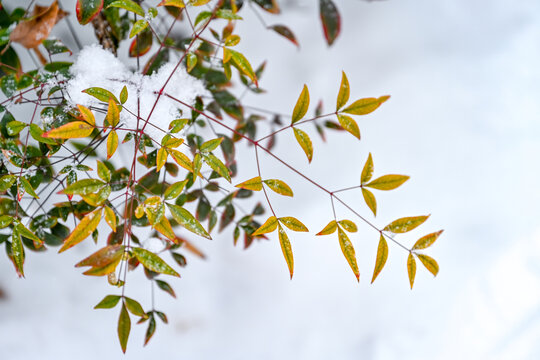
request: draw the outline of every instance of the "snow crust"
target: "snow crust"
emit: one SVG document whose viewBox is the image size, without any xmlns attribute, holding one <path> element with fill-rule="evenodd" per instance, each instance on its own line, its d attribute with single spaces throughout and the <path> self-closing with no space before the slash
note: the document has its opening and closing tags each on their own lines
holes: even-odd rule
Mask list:
<svg viewBox="0 0 540 360">
<path fill-rule="evenodd" d="M 133 72 L 111 53 L 104 49 L 99 45 L 93 44 L 82 49 L 71 69 L 72 79 L 68 81 L 66 88 L 69 102 L 73 105 L 80 104 L 86 106 L 102 107 L 103 103 L 82 91 L 91 87 L 100 87 L 110 91 L 118 97 L 123 87 L 126 86 L 128 90 L 128 99 L 121 114 L 122 127 L 133 129 L 143 128 L 145 121 L 137 121 L 136 113 L 143 119 L 147 119 L 151 113 L 148 125 L 144 127 L 145 133 L 155 140 L 159 142 L 166 133 L 169 123 L 173 120 L 189 114 L 189 108 L 166 96 L 162 95 L 154 109 L 153 108 L 160 90 L 166 82 L 169 76 L 173 73 L 163 92 L 189 105 L 193 105 L 197 96 L 208 94 L 203 82 L 189 75 L 183 66 L 179 66 L 174 72 L 176 63 L 166 63 L 155 74 L 148 76 L 137 72 Z M 137 93 L 140 102 L 137 101 Z"/>
</svg>

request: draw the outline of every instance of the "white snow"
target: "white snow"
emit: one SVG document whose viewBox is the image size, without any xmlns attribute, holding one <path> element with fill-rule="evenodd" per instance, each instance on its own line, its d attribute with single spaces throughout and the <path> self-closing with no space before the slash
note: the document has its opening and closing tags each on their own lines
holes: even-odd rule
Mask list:
<svg viewBox="0 0 540 360">
<path fill-rule="evenodd" d="M 128 90 L 128 99 L 121 114 L 121 120 L 125 125 L 121 127 L 133 129 L 139 129 L 144 126 L 145 121 L 140 120 L 138 125 L 136 114 L 140 110 L 140 118 L 147 119 L 151 112 L 150 122 L 144 128 L 145 133 L 158 142 L 165 134 L 171 121 L 180 117 L 183 111 L 185 116 L 189 116 L 189 108 L 166 96 L 162 95 L 153 111 L 152 111 L 159 92 L 171 74 L 173 74 L 163 92 L 189 105 L 193 105 L 196 97 L 208 94 L 202 81 L 191 76 L 187 73 L 182 65 L 175 70 L 176 64 L 171 62 L 165 64 L 153 75 L 147 76 L 137 72 L 130 71 L 126 65 L 109 52 L 94 44 L 85 47 L 79 54 L 71 69 L 73 77 L 65 86 L 72 105 L 80 104 L 86 106 L 102 106 L 101 101 L 81 91 L 91 87 L 100 87 L 110 91 L 118 97 L 123 87 L 126 86 Z"/>
</svg>

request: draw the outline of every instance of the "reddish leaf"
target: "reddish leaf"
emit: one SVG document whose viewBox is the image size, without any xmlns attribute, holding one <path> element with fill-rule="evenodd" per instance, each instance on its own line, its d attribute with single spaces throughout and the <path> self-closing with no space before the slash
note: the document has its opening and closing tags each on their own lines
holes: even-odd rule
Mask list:
<svg viewBox="0 0 540 360">
<path fill-rule="evenodd" d="M 284 37 L 290 41 L 298 47 L 299 47 L 299 44 L 293 32 L 287 27 L 283 25 L 275 25 L 267 27 L 280 35 Z"/>
<path fill-rule="evenodd" d="M 338 36 L 340 32 L 341 28 L 341 22 L 340 15 L 337 8 L 332 0 L 319 0 L 320 10 L 320 17 L 321 19 L 325 37 L 328 45 L 332 45 L 335 40 Z"/>
<path fill-rule="evenodd" d="M 77 18 L 80 24 L 84 25 L 88 23 L 94 19 L 103 8 L 103 0 L 77 0 L 76 8 L 76 12 Z"/>
</svg>

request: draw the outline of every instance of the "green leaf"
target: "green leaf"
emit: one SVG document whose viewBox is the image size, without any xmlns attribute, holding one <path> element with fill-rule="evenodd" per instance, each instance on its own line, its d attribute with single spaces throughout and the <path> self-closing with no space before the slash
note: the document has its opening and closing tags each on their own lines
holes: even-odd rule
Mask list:
<svg viewBox="0 0 540 360">
<path fill-rule="evenodd" d="M 119 341 L 124 354 L 126 352 L 127 344 L 130 332 L 131 327 L 131 323 L 128 311 L 127 311 L 125 303 L 122 303 L 120 314 L 118 321 L 118 325 L 117 329 Z"/>
<path fill-rule="evenodd" d="M 42 42 L 43 45 L 46 49 L 51 55 L 62 53 L 69 52 L 71 56 L 72 53 L 60 40 L 56 39 L 47 39 Z"/>
<path fill-rule="evenodd" d="M 145 318 L 147 317 L 147 316 L 139 302 L 133 299 L 126 297 L 124 297 L 125 304 L 128 311 L 132 313 L 133 315 L 138 316 Z"/>
<path fill-rule="evenodd" d="M 287 264 L 290 273 L 290 277 L 292 280 L 294 268 L 294 262 L 292 250 L 291 245 L 289 239 L 287 235 L 281 226 L 278 225 L 279 232 L 279 238 L 281 249 Z"/>
<path fill-rule="evenodd" d="M 173 289 L 167 282 L 161 280 L 157 280 L 157 278 L 155 281 L 157 286 L 162 290 L 168 293 L 173 297 L 176 298 L 176 295 Z"/>
<path fill-rule="evenodd" d="M 19 234 L 17 230 L 13 230 L 11 238 L 11 249 L 14 263 L 16 267 L 17 271 L 20 276 L 24 277 L 24 271 L 23 267 L 24 265 L 25 255 L 23 245 Z"/>
<path fill-rule="evenodd" d="M 350 89 L 349 82 L 345 73 L 343 72 L 342 71 L 342 76 L 341 83 L 336 103 L 336 111 L 338 111 L 346 104 L 349 99 L 350 93 Z"/>
<path fill-rule="evenodd" d="M 188 180 L 184 180 L 175 183 L 169 186 L 165 192 L 164 195 L 165 200 L 171 200 L 177 198 L 182 192 L 184 188 L 188 182 Z"/>
<path fill-rule="evenodd" d="M 62 192 L 67 195 L 87 195 L 95 192 L 102 188 L 106 183 L 98 179 L 84 179 L 76 182 L 66 187 Z"/>
<path fill-rule="evenodd" d="M 93 308 L 96 309 L 107 309 L 114 308 L 118 303 L 121 298 L 121 296 L 117 295 L 107 295 Z"/>
<path fill-rule="evenodd" d="M 332 45 L 335 40 L 338 36 L 340 32 L 341 28 L 341 20 L 339 12 L 336 6 L 332 0 L 319 0 L 320 16 L 323 28 L 325 38 L 329 46 Z"/>
<path fill-rule="evenodd" d="M 386 190 L 384 191 L 392 190 L 397 188 L 407 181 L 410 177 L 409 176 L 392 174 L 390 175 L 385 175 L 378 178 L 365 185 L 365 186 L 373 188 L 379 190 Z"/>
<path fill-rule="evenodd" d="M 278 225 L 278 222 L 276 217 L 274 216 L 270 216 L 263 225 L 259 227 L 256 231 L 252 233 L 252 236 L 256 236 L 268 233 L 275 231 Z"/>
<path fill-rule="evenodd" d="M 89 136 L 95 127 L 83 121 L 74 121 L 48 131 L 41 136 L 48 138 L 59 138 L 63 139 L 78 138 L 83 138 Z"/>
<path fill-rule="evenodd" d="M 434 259 L 429 256 L 422 254 L 416 254 L 422 263 L 426 268 L 429 271 L 435 276 L 439 273 L 439 268 L 438 264 Z"/>
<path fill-rule="evenodd" d="M 127 100 L 128 98 L 128 91 L 126 86 L 124 86 L 121 91 L 120 96 L 120 100 L 123 105 Z"/>
<path fill-rule="evenodd" d="M 365 115 L 370 113 L 376 110 L 379 106 L 390 98 L 390 96 L 382 96 L 378 98 L 366 98 L 360 99 L 356 101 L 343 110 L 343 112 L 354 115 Z"/>
<path fill-rule="evenodd" d="M 227 20 L 242 20 L 242 17 L 236 14 L 232 11 L 227 9 L 220 9 L 215 12 L 215 15 L 218 19 L 219 18 Z"/>
<path fill-rule="evenodd" d="M 146 346 L 146 345 L 152 337 L 154 335 L 156 327 L 156 322 L 154 316 L 152 315 L 154 314 L 150 315 L 150 318 L 147 330 L 145 335 L 145 339 L 144 346 Z"/>
<path fill-rule="evenodd" d="M 145 16 L 145 13 L 141 6 L 134 2 L 135 1 L 127 0 L 117 0 L 108 5 L 107 8 L 115 7 L 122 8 L 128 11 L 135 13 L 140 16 L 143 17 Z"/>
<path fill-rule="evenodd" d="M 356 225 L 353 221 L 344 219 L 346 220 L 342 220 L 338 221 L 338 224 L 345 230 L 349 232 L 353 232 L 353 233 L 358 231 L 358 229 Z"/>
<path fill-rule="evenodd" d="M 1 215 L 0 218 L 0 229 L 1 229 L 5 228 L 13 223 L 14 219 L 12 216 L 6 215 Z"/>
<path fill-rule="evenodd" d="M 371 283 L 373 283 L 377 277 L 384 267 L 387 260 L 388 254 L 388 246 L 386 241 L 383 235 L 382 236 L 381 234 L 379 243 L 376 257 L 376 261 L 373 275 Z"/>
<path fill-rule="evenodd" d="M 43 240 L 42 240 L 38 237 L 30 230 L 25 226 L 17 219 L 14 220 L 15 224 L 15 228 L 17 231 L 19 235 L 31 240 L 40 244 L 43 244 Z"/>
<path fill-rule="evenodd" d="M 168 207 L 174 219 L 182 226 L 186 229 L 196 234 L 204 237 L 211 240 L 211 237 L 206 231 L 196 218 L 187 210 L 177 205 L 167 204 Z"/>
<path fill-rule="evenodd" d="M 291 230 L 299 232 L 307 232 L 309 231 L 307 227 L 300 221 L 294 217 L 281 217 L 278 219 L 280 223 L 284 225 Z"/>
<path fill-rule="evenodd" d="M 29 181 L 24 177 L 22 175 L 19 179 L 22 186 L 27 193 L 33 197 L 37 199 L 39 199 L 38 195 L 37 195 Z"/>
<path fill-rule="evenodd" d="M 262 190 L 262 181 L 260 177 L 261 176 L 258 176 L 251 179 L 245 181 L 235 186 L 235 187 L 254 191 L 258 191 Z"/>
<path fill-rule="evenodd" d="M 96 17 L 103 8 L 103 0 L 77 0 L 76 11 L 77 19 L 81 25 L 86 25 Z"/>
<path fill-rule="evenodd" d="M 413 253 L 409 253 L 407 263 L 407 269 L 410 285 L 411 289 L 413 288 L 416 272 L 416 262 L 412 254 Z"/>
<path fill-rule="evenodd" d="M 373 193 L 370 191 L 362 187 L 361 190 L 362 190 L 362 194 L 366 204 L 370 208 L 374 215 L 375 216 L 376 216 L 377 208 L 377 204 L 376 199 Z"/>
<path fill-rule="evenodd" d="M 374 169 L 374 166 L 371 153 L 369 153 L 368 157 L 362 171 L 360 181 L 361 185 L 363 185 L 367 183 L 372 177 Z"/>
<path fill-rule="evenodd" d="M 292 124 L 296 123 L 304 117 L 309 107 L 310 100 L 309 91 L 306 85 L 305 84 L 295 106 L 293 111 L 292 118 Z"/>
<path fill-rule="evenodd" d="M 334 220 L 332 220 L 318 233 L 315 235 L 329 235 L 333 233 L 337 230 L 337 222 Z"/>
<path fill-rule="evenodd" d="M 406 217 L 400 218 L 392 222 L 383 229 L 385 231 L 389 231 L 393 233 L 404 233 L 410 231 L 414 229 L 426 221 L 429 217 L 429 215 L 425 216 Z"/>
<path fill-rule="evenodd" d="M 356 277 L 358 282 L 359 282 L 360 273 L 357 265 L 355 251 L 352 243 L 345 232 L 338 227 L 338 234 L 340 245 L 342 252 L 347 260 Z"/>
<path fill-rule="evenodd" d="M 284 182 L 280 180 L 276 179 L 269 179 L 263 181 L 269 188 L 280 195 L 293 197 L 293 192 L 289 186 Z"/>
<path fill-rule="evenodd" d="M 203 154 L 203 158 L 206 163 L 215 171 L 229 182 L 231 182 L 230 171 L 216 156 L 211 153 L 209 154 Z"/>
<path fill-rule="evenodd" d="M 82 91 L 82 92 L 92 96 L 101 101 L 107 103 L 109 103 L 111 99 L 118 103 L 118 100 L 114 94 L 107 90 L 100 87 L 92 87 Z"/>
<path fill-rule="evenodd" d="M 176 271 L 167 264 L 157 255 L 145 249 L 139 247 L 135 247 L 131 249 L 133 254 L 137 259 L 145 268 L 149 270 L 157 273 L 161 273 L 178 277 L 181 277 Z"/>
<path fill-rule="evenodd" d="M 9 136 L 15 136 L 20 133 L 20 132 L 28 125 L 24 123 L 19 121 L 14 120 L 6 124 L 6 129 Z"/>
<path fill-rule="evenodd" d="M 202 152 L 206 152 L 206 153 L 210 152 L 214 150 L 220 145 L 223 140 L 223 138 L 221 137 L 219 138 L 214 139 L 204 142 L 200 147 L 200 151 Z"/>
<path fill-rule="evenodd" d="M 41 136 L 45 133 L 44 132 L 38 125 L 34 124 L 30 124 L 29 130 L 30 134 L 36 141 L 47 144 L 52 145 L 56 145 L 57 141 Z"/>
<path fill-rule="evenodd" d="M 359 128 L 357 122 L 349 116 L 341 114 L 338 114 L 337 116 L 339 123 L 343 129 L 347 131 L 360 140 L 360 136 L 361 137 Z"/>
<path fill-rule="evenodd" d="M 111 172 L 104 163 L 98 160 L 97 163 L 97 173 L 98 175 L 103 181 L 108 182 L 111 180 Z"/>
<path fill-rule="evenodd" d="M 79 223 L 72 232 L 65 240 L 62 246 L 59 251 L 59 253 L 64 251 L 76 245 L 86 239 L 97 227 L 101 219 L 102 213 L 102 209 L 98 209 L 86 215 Z"/>
<path fill-rule="evenodd" d="M 4 192 L 8 190 L 15 182 L 16 181 L 16 177 L 13 175 L 5 175 L 0 178 L 0 192 Z"/>
<path fill-rule="evenodd" d="M 238 52 L 231 49 L 226 49 L 223 51 L 229 54 L 232 65 L 236 67 L 241 73 L 245 75 L 258 87 L 258 81 L 257 76 L 248 60 L 246 59 L 244 55 Z"/>
<path fill-rule="evenodd" d="M 313 157 L 313 146 L 310 138 L 309 138 L 308 134 L 301 130 L 296 128 L 293 128 L 295 137 L 297 141 L 300 145 L 305 153 L 308 159 L 308 162 L 311 162 Z"/>
<path fill-rule="evenodd" d="M 425 249 L 431 246 L 436 241 L 438 237 L 442 234 L 443 230 L 440 230 L 440 231 L 428 234 L 417 240 L 412 249 L 413 250 L 420 250 Z"/>
<path fill-rule="evenodd" d="M 136 21 L 133 26 L 130 32 L 129 37 L 129 38 L 133 38 L 135 36 L 140 33 L 148 27 L 148 23 L 146 19 L 141 19 L 137 21 Z"/>
</svg>

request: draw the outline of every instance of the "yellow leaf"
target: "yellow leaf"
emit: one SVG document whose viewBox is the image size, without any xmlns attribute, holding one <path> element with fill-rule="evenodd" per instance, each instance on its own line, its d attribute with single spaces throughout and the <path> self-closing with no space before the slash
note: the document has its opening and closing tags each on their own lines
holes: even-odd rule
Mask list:
<svg viewBox="0 0 540 360">
<path fill-rule="evenodd" d="M 438 264 L 434 259 L 429 256 L 422 254 L 416 254 L 422 263 L 426 268 L 429 271 L 435 276 L 439 273 L 439 268 Z"/>
<path fill-rule="evenodd" d="M 356 101 L 343 110 L 343 112 L 354 115 L 365 115 L 370 113 L 376 110 L 379 106 L 390 98 L 390 96 L 382 96 L 378 98 L 366 98 L 360 99 Z"/>
<path fill-rule="evenodd" d="M 337 111 L 344 106 L 347 102 L 349 98 L 350 94 L 350 88 L 348 80 L 345 73 L 343 71 L 342 73 L 342 78 L 340 87 L 339 92 L 337 98 L 336 107 L 336 111 Z"/>
<path fill-rule="evenodd" d="M 83 138 L 88 136 L 93 132 L 94 127 L 87 123 L 82 121 L 75 121 L 66 124 L 54 129 L 52 129 L 42 135 L 43 137 L 50 138 L 60 138 L 64 139 L 75 138 Z"/>
<path fill-rule="evenodd" d="M 340 245 L 342 251 L 349 264 L 355 275 L 359 283 L 360 273 L 357 264 L 354 247 L 353 247 L 352 243 L 348 237 L 345 232 L 338 227 L 338 233 Z"/>
<path fill-rule="evenodd" d="M 114 212 L 110 207 L 106 206 L 105 207 L 105 220 L 112 230 L 114 233 L 116 230 L 116 216 Z"/>
<path fill-rule="evenodd" d="M 377 208 L 376 198 L 372 192 L 362 187 L 361 189 L 362 191 L 363 197 L 367 205 L 372 211 L 374 215 L 375 216 L 376 216 Z"/>
<path fill-rule="evenodd" d="M 342 220 L 338 221 L 338 224 L 345 230 L 349 232 L 353 232 L 353 233 L 358 231 L 356 224 L 353 221 L 344 219 L 346 220 Z"/>
<path fill-rule="evenodd" d="M 163 216 L 160 222 L 153 225 L 155 229 L 169 239 L 175 241 L 176 237 L 169 221 L 165 216 Z"/>
<path fill-rule="evenodd" d="M 311 162 L 313 157 L 313 146 L 311 140 L 308 135 L 308 134 L 301 130 L 296 128 L 293 128 L 295 137 L 297 141 L 302 148 L 306 155 L 308 159 L 308 162 Z"/>
<path fill-rule="evenodd" d="M 372 177 L 372 175 L 374 170 L 374 166 L 371 153 L 369 153 L 368 158 L 366 162 L 362 171 L 361 178 L 360 180 L 362 185 L 363 185 L 369 181 Z"/>
<path fill-rule="evenodd" d="M 387 260 L 388 254 L 388 246 L 386 241 L 383 235 L 381 235 L 378 247 L 375 266 L 373 275 L 371 283 L 373 283 L 377 277 L 384 267 L 385 264 Z"/>
<path fill-rule="evenodd" d="M 361 135 L 360 136 L 360 131 L 358 125 L 354 119 L 353 119 L 349 116 L 341 114 L 338 114 L 337 116 L 340 124 L 343 128 L 343 129 L 347 131 L 357 138 L 360 139 Z"/>
<path fill-rule="evenodd" d="M 365 186 L 373 188 L 379 190 L 384 190 L 386 191 L 396 189 L 409 179 L 411 177 L 404 175 L 400 175 L 393 174 L 389 175 L 385 175 L 378 178 L 365 185 Z"/>
<path fill-rule="evenodd" d="M 157 166 L 156 170 L 158 173 L 165 164 L 168 156 L 168 154 L 165 148 L 163 148 L 163 147 L 159 149 L 157 153 L 156 162 Z"/>
<path fill-rule="evenodd" d="M 418 250 L 425 249 L 429 247 L 436 241 L 438 237 L 442 234 L 443 230 L 440 230 L 440 231 L 428 234 L 417 240 L 412 249 L 413 250 Z"/>
<path fill-rule="evenodd" d="M 107 113 L 105 119 L 108 125 L 112 126 L 113 128 L 117 126 L 119 122 L 119 110 L 117 105 L 114 99 L 110 97 L 109 102 L 109 104 Z"/>
<path fill-rule="evenodd" d="M 315 235 L 328 235 L 334 233 L 337 229 L 337 222 L 334 220 L 332 220 L 318 233 Z"/>
<path fill-rule="evenodd" d="M 288 267 L 290 273 L 290 277 L 292 280 L 294 268 L 294 262 L 292 250 L 291 245 L 289 239 L 287 235 L 281 226 L 279 226 L 279 239 L 281 248 Z"/>
<path fill-rule="evenodd" d="M 90 109 L 86 108 L 86 107 L 81 105 L 77 105 L 78 108 L 81 114 L 82 120 L 93 126 L 95 126 L 95 118 L 93 114 Z"/>
<path fill-rule="evenodd" d="M 276 179 L 270 179 L 262 181 L 270 188 L 270 189 L 277 193 L 281 195 L 293 197 L 293 192 L 291 188 L 284 182 L 280 180 Z"/>
<path fill-rule="evenodd" d="M 265 223 L 256 230 L 252 235 L 253 236 L 261 235 L 275 231 L 278 225 L 277 218 L 274 216 L 270 216 Z"/>
<path fill-rule="evenodd" d="M 307 232 L 309 231 L 307 227 L 301 222 L 297 219 L 293 217 L 280 217 L 278 220 L 284 225 L 291 230 L 299 232 Z"/>
<path fill-rule="evenodd" d="M 114 154 L 118 146 L 118 136 L 115 130 L 114 130 L 109 133 L 109 134 L 107 138 L 107 159 L 110 159 Z"/>
<path fill-rule="evenodd" d="M 407 262 L 407 268 L 409 279 L 411 289 L 413 288 L 416 272 L 416 262 L 411 252 L 409 254 Z"/>
<path fill-rule="evenodd" d="M 392 222 L 383 229 L 385 231 L 389 231 L 393 233 L 404 233 L 412 230 L 417 227 L 423 223 L 428 219 L 430 215 L 425 216 L 405 217 L 396 220 Z"/>
<path fill-rule="evenodd" d="M 304 85 L 303 89 L 298 99 L 293 111 L 292 118 L 292 124 L 293 124 L 302 119 L 305 115 L 306 114 L 309 107 L 310 100 L 309 93 L 308 89 L 306 85 Z"/>
<path fill-rule="evenodd" d="M 59 251 L 59 253 L 64 251 L 76 245 L 86 239 L 97 227 L 101 219 L 102 213 L 102 209 L 100 208 L 86 215 L 79 223 L 72 232 L 65 240 L 62 246 Z"/>
<path fill-rule="evenodd" d="M 254 84 L 258 87 L 258 82 L 256 73 L 252 69 L 251 65 L 244 55 L 234 50 L 228 49 L 228 54 L 230 55 L 230 59 L 235 67 L 243 74 L 250 78 Z"/>
<path fill-rule="evenodd" d="M 169 153 L 178 164 L 179 165 L 185 169 L 191 172 L 193 172 L 193 165 L 190 159 L 183 153 L 177 150 L 173 149 L 168 149 Z"/>
<path fill-rule="evenodd" d="M 184 8 L 185 6 L 185 4 L 183 0 L 163 0 L 156 6 L 171 6 L 179 8 Z"/>
<path fill-rule="evenodd" d="M 262 190 L 262 182 L 261 178 L 258 176 L 251 179 L 245 181 L 235 186 L 235 187 L 254 191 L 258 191 Z"/>
</svg>

